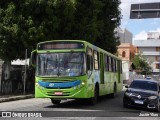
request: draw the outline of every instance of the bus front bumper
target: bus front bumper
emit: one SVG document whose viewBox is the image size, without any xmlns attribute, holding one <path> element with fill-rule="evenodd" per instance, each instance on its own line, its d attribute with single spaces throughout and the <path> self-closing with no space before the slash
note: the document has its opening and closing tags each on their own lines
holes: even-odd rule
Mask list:
<svg viewBox="0 0 160 120">
<path fill-rule="evenodd" d="M 65 99 L 69 99 L 84 98 L 89 98 L 93 97 L 93 85 L 81 85 L 83 84 L 69 88 L 57 89 L 51 89 L 45 88 L 41 86 L 37 85 L 35 87 L 35 97 L 38 98 L 50 98 Z"/>
</svg>

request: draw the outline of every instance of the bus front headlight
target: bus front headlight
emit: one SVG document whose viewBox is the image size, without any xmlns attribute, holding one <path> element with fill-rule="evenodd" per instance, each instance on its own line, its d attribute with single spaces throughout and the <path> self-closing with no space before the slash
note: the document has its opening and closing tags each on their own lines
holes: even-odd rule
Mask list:
<svg viewBox="0 0 160 120">
<path fill-rule="evenodd" d="M 40 84 L 37 83 L 34 85 L 38 86 Z"/>
<path fill-rule="evenodd" d="M 83 85 L 85 85 L 85 82 L 80 83 Z"/>
</svg>

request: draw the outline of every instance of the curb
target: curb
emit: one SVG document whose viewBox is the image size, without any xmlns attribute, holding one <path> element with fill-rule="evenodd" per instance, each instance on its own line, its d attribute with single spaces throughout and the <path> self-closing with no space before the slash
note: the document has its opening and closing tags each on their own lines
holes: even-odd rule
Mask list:
<svg viewBox="0 0 160 120">
<path fill-rule="evenodd" d="M 12 101 L 25 99 L 34 98 L 34 95 L 32 94 L 28 94 L 30 95 L 24 95 L 14 96 L 6 98 L 0 98 L 0 103 L 5 102 L 7 102 Z"/>
</svg>

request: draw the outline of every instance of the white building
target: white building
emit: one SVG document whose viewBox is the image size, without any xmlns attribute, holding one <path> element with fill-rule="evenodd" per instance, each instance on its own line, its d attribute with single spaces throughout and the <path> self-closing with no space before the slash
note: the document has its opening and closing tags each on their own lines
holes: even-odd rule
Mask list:
<svg viewBox="0 0 160 120">
<path fill-rule="evenodd" d="M 158 75 L 160 71 L 160 39 L 153 39 L 155 37 L 156 38 L 157 38 L 157 34 L 156 37 L 154 33 L 154 35 L 149 34 L 148 38 L 149 37 L 152 38 L 152 39 L 144 40 L 134 40 L 134 43 L 133 43 L 136 47 L 137 45 L 137 51 L 138 51 L 147 58 L 147 60 L 151 66 L 154 74 Z"/>
<path fill-rule="evenodd" d="M 118 47 L 118 58 L 119 56 L 122 60 L 122 70 L 123 74 L 122 79 L 124 80 L 128 80 L 131 78 L 129 78 L 131 62 L 131 57 L 132 59 L 134 55 L 131 53 L 135 53 L 133 52 L 134 50 L 134 46 L 132 44 L 132 38 L 133 36 L 131 32 L 130 32 L 126 29 L 122 29 L 118 27 L 115 31 L 118 33 L 116 34 L 119 38 L 120 42 L 120 45 Z"/>
<path fill-rule="evenodd" d="M 160 39 L 160 33 L 158 32 L 148 32 L 147 35 L 148 37 L 147 38 L 148 40 L 153 39 Z"/>
</svg>

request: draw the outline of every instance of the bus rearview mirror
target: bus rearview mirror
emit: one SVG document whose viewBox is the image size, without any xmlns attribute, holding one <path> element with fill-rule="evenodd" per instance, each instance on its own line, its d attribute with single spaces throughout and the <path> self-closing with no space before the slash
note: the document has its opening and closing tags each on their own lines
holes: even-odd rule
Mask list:
<svg viewBox="0 0 160 120">
<path fill-rule="evenodd" d="M 33 51 L 31 54 L 31 65 L 35 66 L 36 64 L 37 55 L 37 51 Z"/>
</svg>

